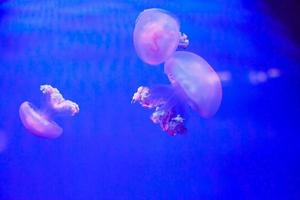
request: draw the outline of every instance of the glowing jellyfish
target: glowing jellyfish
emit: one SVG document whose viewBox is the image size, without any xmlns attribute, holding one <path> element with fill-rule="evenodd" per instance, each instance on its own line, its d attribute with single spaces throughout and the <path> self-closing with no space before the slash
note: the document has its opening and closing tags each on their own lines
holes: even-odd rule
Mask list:
<svg viewBox="0 0 300 200">
<path fill-rule="evenodd" d="M 222 97 L 222 88 L 220 78 L 210 65 L 201 57 L 193 53 L 184 51 L 176 51 L 170 59 L 167 60 L 164 66 L 164 70 L 173 86 L 178 90 L 179 90 L 181 94 L 185 96 L 187 103 L 203 117 L 208 118 L 214 115 L 217 111 L 221 103 Z"/>
<path fill-rule="evenodd" d="M 134 32 L 134 45 L 137 53 L 140 58 L 146 63 L 153 65 L 161 64 L 162 63 L 173 54 L 177 47 L 181 47 L 185 48 L 189 45 L 189 41 L 186 35 L 180 32 L 180 25 L 177 19 L 168 12 L 164 10 L 160 9 L 152 8 L 153 9 L 148 9 L 141 12 L 136 21 Z"/>
<path fill-rule="evenodd" d="M 40 89 L 46 98 L 46 102 L 44 107 L 42 109 L 38 110 L 35 106 L 30 103 L 26 101 L 21 104 L 19 111 L 20 118 L 22 122 L 26 129 L 35 135 L 40 137 L 49 138 L 55 138 L 59 137 L 62 133 L 63 129 L 52 120 L 53 116 L 56 115 L 73 116 L 79 112 L 79 106 L 75 103 L 69 100 L 65 100 L 57 88 L 54 88 L 50 85 L 41 85 Z"/>
<path fill-rule="evenodd" d="M 155 108 L 155 110 L 151 116 L 151 120 L 155 123 L 159 124 L 164 131 L 173 136 L 177 134 L 182 134 L 186 132 L 186 129 L 184 123 L 185 117 L 185 105 L 189 105 L 194 110 L 200 114 L 203 118 L 208 118 L 214 115 L 217 111 L 221 103 L 222 95 L 222 88 L 220 80 L 217 74 L 205 60 L 199 56 L 193 53 L 182 51 L 176 51 L 166 62 L 164 66 L 164 70 L 168 77 L 171 83 L 171 86 L 157 86 L 150 88 L 142 86 L 138 88 L 137 92 L 134 95 L 132 101 L 135 102 L 139 102 L 143 107 L 150 108 Z"/>
</svg>

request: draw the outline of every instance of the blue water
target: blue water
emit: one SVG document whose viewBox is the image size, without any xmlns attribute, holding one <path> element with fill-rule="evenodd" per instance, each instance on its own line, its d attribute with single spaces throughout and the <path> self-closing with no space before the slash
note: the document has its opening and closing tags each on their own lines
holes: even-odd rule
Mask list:
<svg viewBox="0 0 300 200">
<path fill-rule="evenodd" d="M 299 46 L 290 38 L 286 27 L 273 16 L 267 6 L 259 1 L 220 0 L 150 1 L 142 0 L 120 1 L 116 0 L 96 1 L 60 0 L 36 1 L 7 0 L 0 3 L 0 200 L 116 199 L 300 199 L 299 187 L 300 182 L 299 169 L 299 116 L 300 110 L 299 85 Z M 133 94 L 140 85 L 168 84 L 168 80 L 163 71 L 163 66 L 153 67 L 143 63 L 136 55 L 133 45 L 132 36 L 135 19 L 143 9 L 156 7 L 168 10 L 180 19 L 182 29 L 190 38 L 189 50 L 205 58 L 217 72 L 231 73 L 231 78 L 223 83 L 223 100 L 219 111 L 212 119 L 204 120 L 191 111 L 187 124 L 188 134 L 172 138 L 149 120 L 150 111 L 130 102 Z M 20 104 L 27 100 L 37 105 L 41 104 L 42 98 L 38 86 L 46 83 L 58 88 L 66 98 L 74 100 L 80 107 L 80 112 L 76 117 L 59 118 L 55 119 L 64 129 L 63 136 L 54 140 L 45 140 L 32 135 L 22 126 L 18 113 Z M 280 76 L 256 82 L 250 81 L 249 76 L 250 72 L 264 72 L 274 68 L 280 72 Z"/>
</svg>

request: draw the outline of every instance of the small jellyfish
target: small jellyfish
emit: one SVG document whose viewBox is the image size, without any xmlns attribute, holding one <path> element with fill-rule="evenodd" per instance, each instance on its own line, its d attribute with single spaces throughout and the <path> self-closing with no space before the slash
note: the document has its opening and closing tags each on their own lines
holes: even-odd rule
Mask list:
<svg viewBox="0 0 300 200">
<path fill-rule="evenodd" d="M 186 34 L 180 32 L 180 25 L 178 20 L 171 14 L 169 12 L 162 9 L 153 8 L 151 9 L 147 9 L 140 13 L 136 21 L 133 38 L 136 51 L 139 57 L 146 63 L 153 65 L 157 65 L 162 63 L 173 54 L 178 47 L 186 48 L 188 46 L 189 42 L 188 38 Z"/>
<path fill-rule="evenodd" d="M 62 134 L 63 130 L 60 126 L 53 121 L 53 116 L 56 115 L 73 116 L 79 112 L 79 106 L 75 103 L 69 100 L 65 100 L 57 88 L 54 88 L 50 85 L 41 85 L 40 89 L 45 97 L 46 99 L 45 105 L 42 109 L 38 109 L 32 104 L 26 101 L 21 104 L 19 111 L 20 118 L 22 122 L 26 129 L 35 135 L 41 137 L 50 139 L 59 137 Z"/>
<path fill-rule="evenodd" d="M 184 51 L 177 51 L 167 60 L 164 66 L 164 70 L 172 84 L 169 86 L 155 86 L 150 88 L 142 86 L 138 88 L 137 92 L 134 95 L 132 101 L 135 102 L 139 102 L 144 108 L 155 108 L 155 112 L 151 115 L 151 119 L 154 123 L 158 123 L 164 131 L 173 136 L 178 134 L 182 134 L 186 132 L 186 128 L 184 124 L 186 114 L 186 105 L 188 105 L 194 110 L 199 113 L 199 115 L 205 118 L 208 118 L 214 115 L 217 111 L 221 103 L 222 95 L 222 88 L 220 80 L 217 74 L 205 60 L 196 54 Z"/>
</svg>

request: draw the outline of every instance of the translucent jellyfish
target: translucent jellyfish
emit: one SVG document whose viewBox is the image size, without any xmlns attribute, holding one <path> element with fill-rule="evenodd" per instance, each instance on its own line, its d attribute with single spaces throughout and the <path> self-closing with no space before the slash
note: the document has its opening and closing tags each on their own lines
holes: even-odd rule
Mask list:
<svg viewBox="0 0 300 200">
<path fill-rule="evenodd" d="M 140 58 L 146 63 L 153 65 L 157 65 L 163 63 L 167 58 L 171 56 L 178 47 L 186 48 L 189 43 L 188 36 L 180 32 L 180 25 L 177 19 L 168 12 L 164 10 L 160 9 L 152 8 L 153 9 L 148 9 L 141 12 L 136 21 L 134 32 L 134 45 L 137 53 Z"/>
<path fill-rule="evenodd" d="M 65 100 L 57 88 L 54 88 L 50 85 L 41 85 L 40 89 L 45 97 L 46 101 L 45 100 L 45 105 L 42 109 L 38 109 L 32 104 L 26 101 L 21 104 L 19 111 L 20 118 L 25 128 L 32 133 L 37 136 L 45 138 L 57 138 L 62 134 L 63 130 L 60 126 L 53 121 L 53 116 L 58 115 L 69 116 L 73 116 L 79 112 L 79 106 L 75 103 L 69 100 Z"/>
<path fill-rule="evenodd" d="M 178 90 L 190 106 L 200 114 L 203 118 L 208 118 L 214 115 L 217 111 L 221 103 L 222 97 L 222 88 L 220 78 L 210 65 L 201 57 L 193 53 L 185 51 L 176 51 L 166 62 L 164 66 L 164 70 L 173 86 Z"/>
<path fill-rule="evenodd" d="M 164 70 L 168 77 L 171 83 L 169 86 L 139 87 L 132 100 L 134 102 L 139 102 L 144 108 L 154 108 L 155 110 L 150 117 L 153 122 L 159 124 L 164 131 L 173 136 L 178 134 L 182 134 L 186 132 L 186 128 L 184 124 L 187 104 L 204 118 L 208 118 L 214 115 L 217 111 L 221 103 L 222 95 L 222 88 L 220 80 L 217 74 L 205 60 L 196 54 L 184 51 L 177 51 L 167 60 L 164 66 Z"/>
</svg>

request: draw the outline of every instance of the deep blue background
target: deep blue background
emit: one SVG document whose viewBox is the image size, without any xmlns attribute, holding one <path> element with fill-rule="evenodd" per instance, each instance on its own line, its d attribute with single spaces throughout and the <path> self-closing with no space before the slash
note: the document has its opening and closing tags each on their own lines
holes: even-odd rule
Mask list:
<svg viewBox="0 0 300 200">
<path fill-rule="evenodd" d="M 0 200 L 101 199 L 295 199 L 300 199 L 299 184 L 300 123 L 299 116 L 299 47 L 291 31 L 268 4 L 260 1 L 218 0 L 181 0 L 165 1 L 127 0 L 85 1 L 73 0 L 23 1 L 11 0 L 0 3 Z M 187 123 L 188 135 L 170 137 L 148 119 L 151 112 L 136 104 L 130 104 L 132 95 L 140 85 L 152 85 L 169 82 L 163 72 L 163 66 L 153 67 L 144 64 L 137 56 L 133 47 L 132 36 L 135 20 L 141 10 L 152 7 L 163 8 L 175 14 L 181 20 L 181 30 L 190 36 L 189 50 L 202 56 L 218 71 L 231 73 L 231 80 L 223 84 L 224 95 L 220 111 L 211 119 L 205 121 L 192 111 Z M 29 134 L 21 124 L 18 114 L 19 105 L 27 99 L 38 106 L 42 100 L 38 86 L 45 83 L 51 84 L 59 89 L 65 97 L 76 101 L 80 107 L 80 112 L 76 117 L 58 118 L 57 122 L 65 129 L 63 135 L 55 140 L 45 140 Z M 250 71 L 266 71 L 271 68 L 279 69 L 282 76 L 253 85 L 248 78 Z"/>
</svg>

